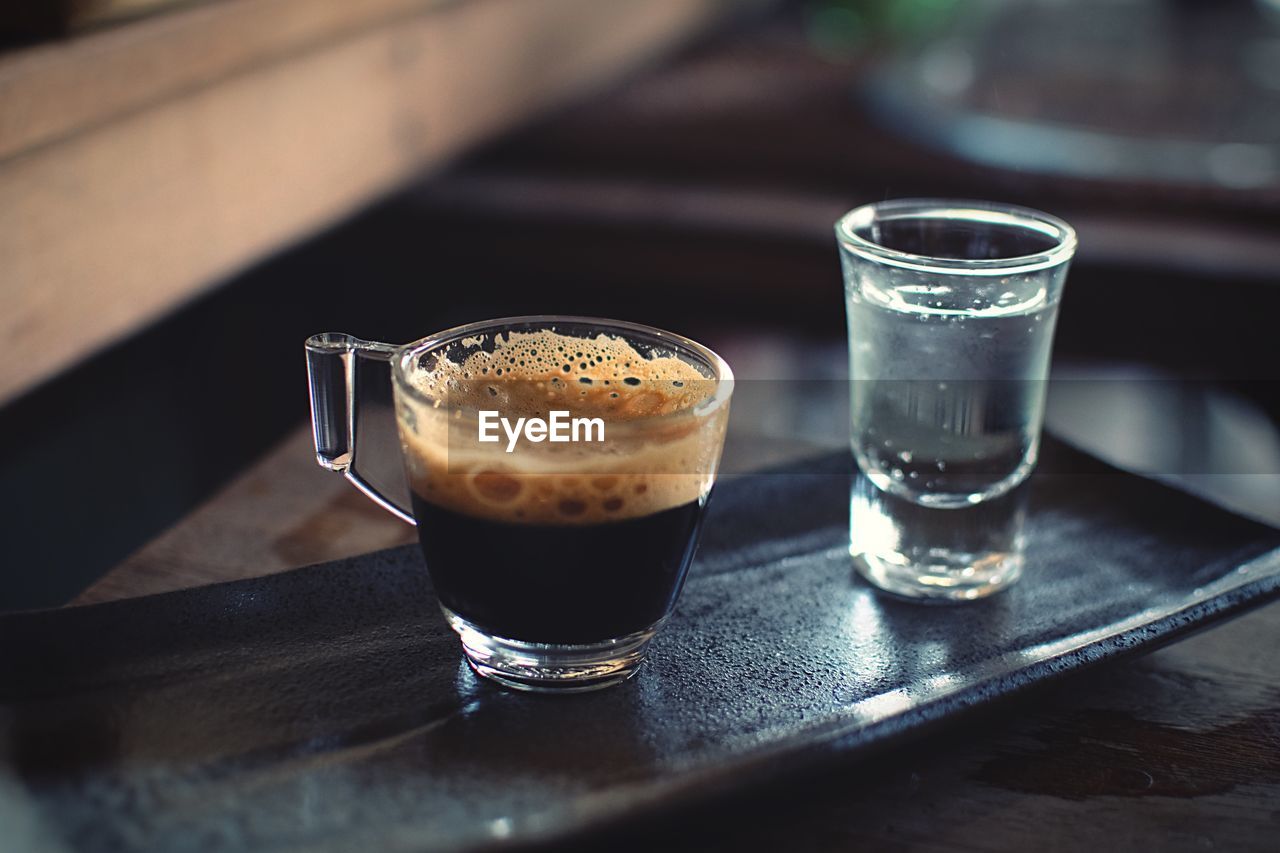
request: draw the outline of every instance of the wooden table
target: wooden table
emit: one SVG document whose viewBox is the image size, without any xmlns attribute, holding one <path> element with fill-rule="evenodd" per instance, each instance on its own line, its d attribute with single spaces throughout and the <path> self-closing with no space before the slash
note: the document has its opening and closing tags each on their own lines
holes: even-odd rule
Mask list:
<svg viewBox="0 0 1280 853">
<path fill-rule="evenodd" d="M 1136 660 L 1111 664 L 969 718 L 876 758 L 632 830 L 607 842 L 641 849 L 998 850 L 1193 851 L 1280 850 L 1280 606 L 1276 603 Z M 577 262 L 583 277 L 630 274 L 615 262 L 625 253 L 640 279 L 689 286 L 681 275 L 768 306 L 776 323 L 812 324 L 830 308 L 829 212 L 855 198 L 919 191 L 1023 198 L 1074 215 L 1096 199 L 1096 187 L 1049 187 L 1042 179 L 973 169 L 879 136 L 848 107 L 850 70 L 828 68 L 768 34 L 707 52 L 635 84 L 596 107 L 560 118 L 424 194 L 422 207 L 441 209 L 434 229 L 471 217 L 448 233 L 451 242 L 484 241 L 491 222 L 567 222 L 555 243 L 534 227 L 527 242 L 507 250 L 525 269 L 542 264 L 558 272 Z M 412 533 L 313 462 L 308 433 L 300 429 L 188 517 L 123 562 L 76 600 L 81 605 L 266 573 L 412 541 Z M 1115 222 L 1151 197 L 1132 194 L 1094 211 L 1090 260 L 1103 264 L 1120 257 L 1164 264 L 1151 287 L 1164 287 L 1171 267 L 1182 263 L 1219 277 L 1275 270 L 1275 238 L 1246 224 L 1205 222 L 1163 223 L 1141 211 L 1126 220 L 1147 229 L 1116 234 Z M 622 233 L 647 228 L 694 232 L 673 262 L 661 253 L 609 249 L 610 222 Z M 1110 334 L 1080 323 L 1079 350 L 1132 343 L 1149 355 L 1164 341 L 1186 360 L 1203 359 L 1175 334 Z M 749 258 L 732 267 L 736 249 L 707 254 L 699 247 L 717 240 L 756 247 Z M 1170 191 L 1163 201 L 1190 211 L 1221 200 Z M 1081 282 L 1075 296 L 1078 315 L 1097 319 Z M 554 191 L 534 192 L 545 184 L 511 183 L 522 174 L 550 182 Z M 1095 276 L 1093 292 L 1112 300 L 1117 290 Z M 1063 326 L 1058 346 L 1072 346 L 1071 328 Z"/>
<path fill-rule="evenodd" d="M 0 362 L 0 403 L 11 401 L 43 380 L 151 323 L 244 266 L 332 223 L 469 145 L 628 71 L 690 37 L 733 8 L 720 0 L 479 0 L 470 3 L 435 0 L 226 0 L 182 5 L 171 13 L 0 53 L 0 256 L 5 257 L 0 333 L 27 356 Z M 82 13 L 105 3 L 67 3 Z"/>
<path fill-rule="evenodd" d="M 603 842 L 611 846 L 624 841 L 647 849 L 790 849 L 1119 851 L 1275 850 L 1280 824 L 1280 606 L 1275 604 L 1136 660 L 1112 664 L 998 707 L 868 762 L 853 763 L 788 787 L 722 803 Z M 76 604 L 98 602 L 263 574 L 412 541 L 414 533 L 314 462 L 309 433 L 301 428 L 187 518 L 126 560 L 81 596 Z"/>
</svg>

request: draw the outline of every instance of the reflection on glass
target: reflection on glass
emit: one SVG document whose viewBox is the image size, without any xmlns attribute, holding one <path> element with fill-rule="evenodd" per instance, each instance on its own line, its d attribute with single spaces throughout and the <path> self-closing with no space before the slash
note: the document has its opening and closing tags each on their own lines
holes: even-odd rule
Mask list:
<svg viewBox="0 0 1280 853">
<path fill-rule="evenodd" d="M 858 571 L 884 590 L 909 597 L 970 600 L 980 598 L 1012 583 L 1023 572 L 1024 528 L 1028 489 L 1025 484 L 1004 495 L 961 510 L 925 506 L 881 489 L 863 475 L 858 475 L 851 490 L 851 551 L 856 558 Z"/>
</svg>

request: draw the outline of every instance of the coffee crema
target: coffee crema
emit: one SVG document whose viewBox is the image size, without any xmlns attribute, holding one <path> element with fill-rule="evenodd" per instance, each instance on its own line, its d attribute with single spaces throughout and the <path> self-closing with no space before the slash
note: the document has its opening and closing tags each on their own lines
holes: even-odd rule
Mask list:
<svg viewBox="0 0 1280 853">
<path fill-rule="evenodd" d="M 727 406 L 705 406 L 715 394 L 716 382 L 687 361 L 660 353 L 643 354 L 625 340 L 602 334 L 590 339 L 542 330 L 510 333 L 485 342 L 478 338 L 458 341 L 453 354 L 428 356 L 407 373 L 418 397 L 398 397 L 400 431 L 412 490 L 421 500 L 468 516 L 528 525 L 592 525 L 647 516 L 704 499 L 713 482 L 727 417 Z M 513 454 L 504 453 L 504 445 L 478 442 L 476 415 L 481 410 L 495 410 L 507 418 L 546 418 L 551 410 L 568 411 L 571 417 L 599 417 L 605 421 L 605 440 L 599 443 L 521 444 Z"/>
</svg>

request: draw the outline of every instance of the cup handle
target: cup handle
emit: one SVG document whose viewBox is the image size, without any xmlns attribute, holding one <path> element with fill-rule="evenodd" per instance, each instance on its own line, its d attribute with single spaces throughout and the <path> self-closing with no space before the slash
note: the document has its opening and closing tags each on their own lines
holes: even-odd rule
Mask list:
<svg viewBox="0 0 1280 853">
<path fill-rule="evenodd" d="M 357 470 L 358 382 L 358 364 L 361 359 L 388 364 L 398 347 L 390 344 L 365 341 L 344 333 L 322 333 L 308 338 L 305 344 L 311 407 L 311 417 L 317 462 L 325 469 L 339 473 L 374 502 L 409 524 L 417 524 L 411 512 L 386 496 Z"/>
</svg>

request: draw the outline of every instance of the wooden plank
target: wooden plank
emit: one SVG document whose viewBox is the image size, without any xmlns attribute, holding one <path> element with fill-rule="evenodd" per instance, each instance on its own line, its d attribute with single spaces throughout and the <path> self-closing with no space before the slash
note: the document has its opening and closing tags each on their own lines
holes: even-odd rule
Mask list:
<svg viewBox="0 0 1280 853">
<path fill-rule="evenodd" d="M 299 429 L 177 525 L 147 544 L 78 597 L 74 604 L 94 603 L 264 575 L 416 541 L 414 529 L 382 510 L 342 478 L 317 466 L 309 428 Z"/>
<path fill-rule="evenodd" d="M 846 211 L 868 200 L 864 196 L 771 188 L 744 189 L 714 184 L 672 183 L 649 177 L 567 177 L 506 169 L 490 174 L 479 168 L 451 173 L 434 182 L 420 197 L 421 207 L 495 218 L 603 222 L 636 227 L 660 226 L 697 233 L 731 233 L 830 244 L 832 224 Z M 1069 211 L 1069 219 L 1081 237 L 1077 260 L 1094 265 L 1194 272 L 1209 277 L 1269 278 L 1280 265 L 1280 246 L 1273 227 L 1206 220 L 1162 220 L 1103 210 Z"/>
<path fill-rule="evenodd" d="M 444 2 L 440 0 L 363 0 L 357 4 L 335 0 L 224 0 L 114 29 L 0 54 L 0 160 L 245 70 L 284 58 Z"/>
<path fill-rule="evenodd" d="M 7 309 L 0 317 L 0 335 L 25 356 L 0 363 L 0 403 L 189 298 L 209 283 L 352 210 L 427 165 L 447 159 L 463 146 L 635 66 L 713 19 L 726 5 L 722 0 L 477 0 L 422 11 L 284 61 L 269 63 L 0 163 L 0 295 Z"/>
</svg>

